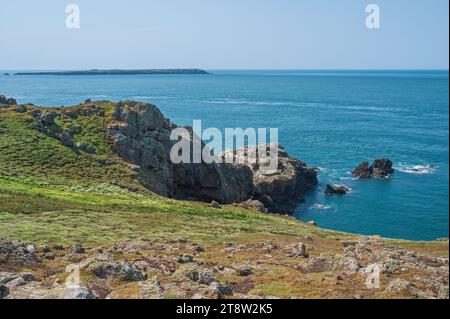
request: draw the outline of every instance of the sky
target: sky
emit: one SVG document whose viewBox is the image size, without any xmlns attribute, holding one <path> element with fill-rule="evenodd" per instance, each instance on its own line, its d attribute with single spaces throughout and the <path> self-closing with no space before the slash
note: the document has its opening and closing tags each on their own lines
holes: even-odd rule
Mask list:
<svg viewBox="0 0 450 319">
<path fill-rule="evenodd" d="M 448 69 L 449 53 L 449 0 L 210 0 L 38 0 L 0 0 L 0 70 L 48 70 L 106 68 L 199 68 L 210 70 L 221 69 Z M 380 29 L 370 29 L 366 28 L 366 6 L 372 3 L 377 4 L 380 10 Z M 80 7 L 80 29 L 70 29 L 66 27 L 66 6 L 73 3 Z"/>
</svg>

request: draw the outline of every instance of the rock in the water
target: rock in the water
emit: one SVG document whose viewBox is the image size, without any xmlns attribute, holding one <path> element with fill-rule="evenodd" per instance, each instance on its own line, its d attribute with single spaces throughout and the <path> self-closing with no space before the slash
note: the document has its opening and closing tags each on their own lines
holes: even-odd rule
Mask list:
<svg viewBox="0 0 450 319">
<path fill-rule="evenodd" d="M 392 167 L 393 167 L 393 162 L 390 160 L 386 158 L 382 158 L 380 159 L 376 159 L 372 164 L 370 167 L 371 173 L 372 171 L 372 176 L 380 178 L 388 178 L 394 171 Z"/>
<path fill-rule="evenodd" d="M 352 173 L 353 176 L 362 179 L 367 179 L 371 177 L 384 178 L 389 178 L 394 171 L 393 166 L 393 162 L 389 159 L 385 158 L 381 158 L 376 160 L 369 166 L 369 162 L 364 162 L 359 165 Z"/>
<path fill-rule="evenodd" d="M 366 161 L 366 162 L 361 163 L 360 165 L 353 170 L 352 175 L 355 177 L 362 179 L 367 179 L 371 177 L 371 172 L 369 166 L 369 162 Z"/>
<path fill-rule="evenodd" d="M 335 195 L 333 194 L 340 195 L 344 195 L 347 193 L 348 189 L 346 186 L 341 185 L 337 186 L 333 186 L 329 184 L 327 184 L 325 192 L 326 195 Z"/>
</svg>

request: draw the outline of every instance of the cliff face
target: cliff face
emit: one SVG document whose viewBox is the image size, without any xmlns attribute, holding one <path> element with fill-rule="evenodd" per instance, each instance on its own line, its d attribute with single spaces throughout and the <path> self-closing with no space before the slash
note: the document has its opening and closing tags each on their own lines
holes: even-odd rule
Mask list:
<svg viewBox="0 0 450 319">
<path fill-rule="evenodd" d="M 226 153 L 222 156 L 229 156 L 234 159 L 233 163 L 186 163 L 174 164 L 170 159 L 170 152 L 173 145 L 179 141 L 170 141 L 171 130 L 177 127 L 162 115 L 156 106 L 132 101 L 118 102 L 112 115 L 113 121 L 107 128 L 107 132 L 116 153 L 127 161 L 137 166 L 141 174 L 142 182 L 153 191 L 161 195 L 175 198 L 208 201 L 214 200 L 226 204 L 242 202 L 252 198 L 259 200 L 271 211 L 287 213 L 292 211 L 298 202 L 302 200 L 302 194 L 312 188 L 317 184 L 316 172 L 312 169 L 307 168 L 306 164 L 289 156 L 280 146 L 273 148 L 278 155 L 278 168 L 273 172 L 266 174 L 261 166 L 259 153 L 253 158 L 238 164 L 236 158 L 244 153 L 257 152 L 256 147 Z M 183 137 L 192 147 L 192 134 Z"/>
</svg>

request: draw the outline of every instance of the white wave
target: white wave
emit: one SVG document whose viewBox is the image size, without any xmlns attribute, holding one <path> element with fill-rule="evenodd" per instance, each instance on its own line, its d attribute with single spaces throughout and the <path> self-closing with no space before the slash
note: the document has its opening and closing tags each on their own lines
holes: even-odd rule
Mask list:
<svg viewBox="0 0 450 319">
<path fill-rule="evenodd" d="M 421 175 L 428 174 L 432 174 L 436 171 L 436 167 L 430 164 L 426 164 L 428 165 L 409 165 L 411 166 L 405 165 L 401 165 L 397 168 L 400 172 L 412 174 L 417 174 Z"/>
<path fill-rule="evenodd" d="M 321 210 L 327 210 L 332 208 L 332 206 L 331 205 L 327 205 L 318 203 L 315 204 L 310 207 L 310 209 Z"/>
<path fill-rule="evenodd" d="M 134 96 L 131 98 L 135 99 L 139 99 L 137 100 L 142 99 L 169 99 L 172 97 L 166 96 Z"/>
<path fill-rule="evenodd" d="M 285 105 L 286 103 L 281 102 L 261 101 L 255 101 L 243 100 L 235 99 L 237 100 L 231 99 L 225 99 L 221 100 L 210 100 L 202 101 L 209 104 L 224 104 L 237 105 L 241 104 L 248 105 L 259 105 L 278 106 Z"/>
</svg>

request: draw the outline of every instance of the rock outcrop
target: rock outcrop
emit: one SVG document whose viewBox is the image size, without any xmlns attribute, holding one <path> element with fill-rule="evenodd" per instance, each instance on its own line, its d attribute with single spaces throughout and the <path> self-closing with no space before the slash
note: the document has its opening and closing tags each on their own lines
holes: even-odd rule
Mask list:
<svg viewBox="0 0 450 319">
<path fill-rule="evenodd" d="M 17 101 L 13 98 L 8 98 L 5 96 L 4 95 L 0 95 L 0 108 L 2 107 L 6 107 L 14 105 L 17 105 Z"/>
<path fill-rule="evenodd" d="M 353 170 L 352 175 L 360 179 L 367 179 L 373 177 L 382 178 L 384 179 L 389 178 L 394 171 L 393 166 L 393 162 L 389 159 L 385 158 L 376 159 L 369 167 L 369 162 L 363 162 L 357 167 Z"/>
<path fill-rule="evenodd" d="M 329 184 L 328 183 L 325 190 L 325 194 L 328 195 L 345 195 L 348 191 L 349 189 L 345 186 L 343 185 L 333 186 Z"/>
<path fill-rule="evenodd" d="M 312 169 L 307 168 L 306 164 L 288 156 L 281 146 L 272 146 L 267 145 L 239 150 L 222 154 L 223 158 L 227 157 L 232 161 L 215 161 L 211 163 L 172 163 L 170 156 L 171 148 L 178 142 L 170 139 L 171 131 L 178 127 L 165 117 L 156 106 L 132 101 L 118 102 L 112 115 L 113 123 L 107 127 L 107 133 L 110 139 L 114 151 L 125 160 L 138 167 L 143 184 L 148 188 L 161 195 L 181 199 L 193 199 L 207 202 L 216 201 L 223 204 L 239 203 L 251 199 L 260 200 L 270 211 L 283 213 L 292 212 L 298 202 L 302 200 L 302 194 L 317 184 L 316 172 Z M 264 164 L 259 150 L 267 151 L 271 146 L 278 158 L 278 164 L 274 171 L 268 173 L 264 171 Z M 192 146 L 194 136 L 191 128 L 187 127 L 188 135 L 181 137 Z M 244 154 L 248 154 L 259 153 L 256 157 L 247 156 L 247 160 L 242 162 L 235 159 Z"/>
</svg>

